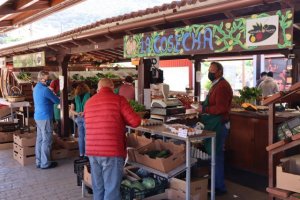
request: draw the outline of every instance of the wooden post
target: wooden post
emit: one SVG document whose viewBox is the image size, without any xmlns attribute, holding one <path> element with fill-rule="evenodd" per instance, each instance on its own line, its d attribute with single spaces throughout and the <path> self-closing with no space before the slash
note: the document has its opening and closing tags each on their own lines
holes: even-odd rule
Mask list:
<svg viewBox="0 0 300 200">
<path fill-rule="evenodd" d="M 275 113 L 275 103 L 273 103 L 268 106 L 269 107 L 268 120 L 268 145 L 270 145 L 274 143 L 274 131 Z M 268 152 L 268 158 L 269 156 L 268 163 L 268 171 L 269 175 L 268 182 L 268 186 L 272 188 L 275 186 L 275 182 L 274 177 L 276 177 L 275 171 L 274 160 L 274 155 L 270 152 Z M 273 200 L 273 198 L 269 193 L 269 200 Z"/>
<path fill-rule="evenodd" d="M 150 59 L 143 59 L 142 62 L 140 62 L 138 69 L 138 102 L 142 104 L 144 104 L 144 89 L 150 89 L 150 78 L 151 74 L 150 70 L 152 65 Z"/>
<path fill-rule="evenodd" d="M 68 95 L 68 63 L 70 59 L 71 55 L 63 53 L 61 53 L 58 57 L 60 76 L 61 74 L 64 78 L 64 86 L 63 90 L 60 95 L 60 103 L 61 111 L 60 109 L 61 123 L 61 135 L 64 137 L 68 137 L 69 135 L 69 114 Z"/>
<path fill-rule="evenodd" d="M 297 58 L 293 59 L 292 67 L 293 65 L 292 72 L 292 84 L 294 84 L 300 81 L 300 50 L 295 50 L 294 52 L 296 57 Z"/>
</svg>

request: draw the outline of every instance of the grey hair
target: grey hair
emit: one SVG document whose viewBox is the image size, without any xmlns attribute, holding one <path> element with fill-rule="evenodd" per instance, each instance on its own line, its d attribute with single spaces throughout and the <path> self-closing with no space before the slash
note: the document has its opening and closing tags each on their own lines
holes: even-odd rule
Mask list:
<svg viewBox="0 0 300 200">
<path fill-rule="evenodd" d="M 46 77 L 44 76 L 49 76 L 49 72 L 47 71 L 41 71 L 39 72 L 37 77 L 38 81 L 40 81 Z"/>
</svg>

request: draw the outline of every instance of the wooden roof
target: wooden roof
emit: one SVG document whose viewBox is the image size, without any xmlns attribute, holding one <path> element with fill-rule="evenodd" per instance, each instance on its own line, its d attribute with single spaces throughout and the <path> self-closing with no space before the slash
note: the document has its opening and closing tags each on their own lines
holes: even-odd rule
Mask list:
<svg viewBox="0 0 300 200">
<path fill-rule="evenodd" d="M 60 10 L 64 9 L 84 0 L 8 0 L 0 6 L 0 33 L 8 31 L 26 24 L 30 23 Z"/>
<path fill-rule="evenodd" d="M 300 34 L 300 0 L 182 0 L 152 8 L 123 15 L 104 19 L 95 23 L 72 30 L 55 36 L 42 39 L 11 47 L 0 49 L 0 56 L 12 57 L 14 55 L 30 53 L 40 51 L 58 52 L 63 51 L 76 56 L 84 56 L 88 59 L 92 58 L 102 62 L 114 62 L 123 60 L 123 37 L 124 35 L 156 31 L 170 28 L 186 26 L 186 25 L 209 22 L 217 20 L 222 20 L 259 13 L 289 8 L 295 9 L 294 28 L 294 42 L 300 45 L 300 38 L 295 36 Z"/>
</svg>

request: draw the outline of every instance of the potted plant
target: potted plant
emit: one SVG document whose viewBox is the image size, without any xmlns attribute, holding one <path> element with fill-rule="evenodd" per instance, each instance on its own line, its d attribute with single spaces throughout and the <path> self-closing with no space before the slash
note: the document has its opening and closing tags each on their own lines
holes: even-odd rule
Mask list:
<svg viewBox="0 0 300 200">
<path fill-rule="evenodd" d="M 240 94 L 240 96 L 241 102 L 245 102 L 250 103 L 254 105 L 256 105 L 256 102 L 260 97 L 262 93 L 261 89 L 259 89 L 255 87 L 249 87 L 247 86 L 242 89 L 243 90 L 238 90 Z"/>
</svg>

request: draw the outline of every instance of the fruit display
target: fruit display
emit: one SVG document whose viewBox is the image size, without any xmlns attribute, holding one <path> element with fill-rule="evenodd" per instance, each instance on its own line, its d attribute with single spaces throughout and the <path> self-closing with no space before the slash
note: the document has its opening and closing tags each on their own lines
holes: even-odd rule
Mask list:
<svg viewBox="0 0 300 200">
<path fill-rule="evenodd" d="M 257 111 L 258 110 L 257 107 L 249 103 L 244 103 L 240 106 L 242 106 L 242 108 L 246 109 L 244 110 L 253 111 Z"/>
</svg>

